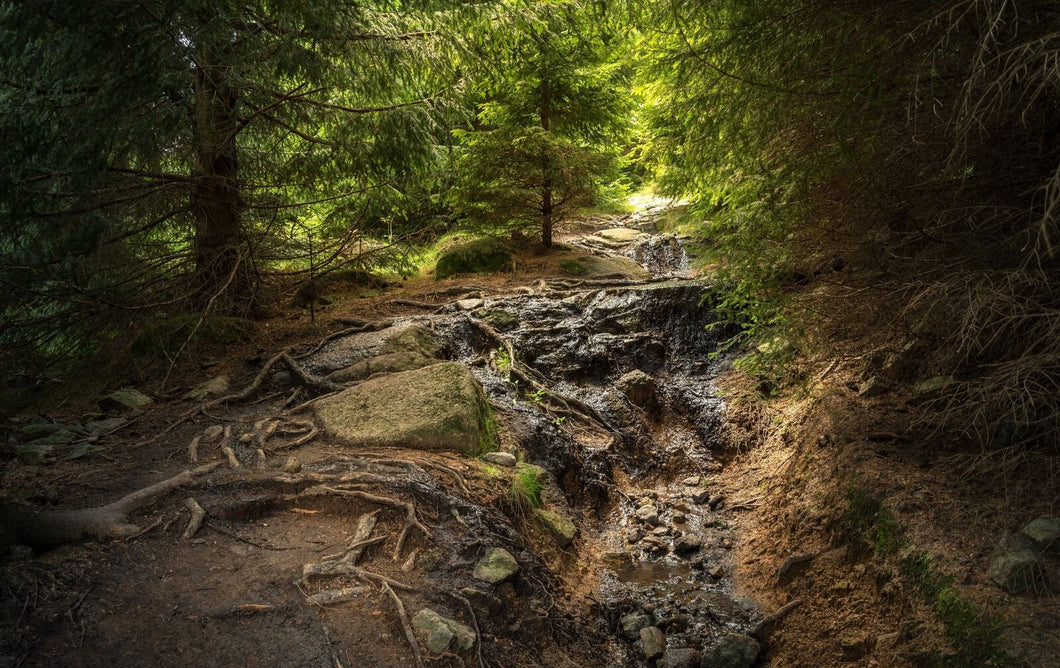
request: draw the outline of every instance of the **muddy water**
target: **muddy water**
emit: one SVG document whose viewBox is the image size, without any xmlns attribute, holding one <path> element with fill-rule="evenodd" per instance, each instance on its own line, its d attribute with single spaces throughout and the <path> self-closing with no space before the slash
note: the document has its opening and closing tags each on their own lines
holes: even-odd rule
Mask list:
<svg viewBox="0 0 1060 668">
<path fill-rule="evenodd" d="M 528 460 L 551 472 L 574 516 L 589 517 L 593 527 L 582 527 L 582 535 L 597 557 L 599 621 L 612 634 L 607 665 L 641 665 L 637 644 L 622 636 L 622 623 L 629 615 L 647 613 L 666 634 L 668 647 L 708 648 L 721 633 L 746 630 L 757 614 L 752 604 L 734 597 L 730 553 L 738 537 L 724 498 L 711 488 L 710 475 L 718 471 L 716 436 L 725 408 L 712 383 L 726 361 L 711 355 L 730 332 L 708 328 L 715 318 L 708 305 L 713 291 L 710 283 L 686 278 L 687 260 L 679 241 L 672 236 L 652 236 L 625 251 L 657 276 L 651 283 L 608 285 L 559 281 L 540 287 L 533 293 L 488 298 L 470 313 L 455 311 L 433 319 L 433 325 L 452 343 L 452 356 L 471 365 Z M 473 318 L 489 323 L 511 342 L 518 356 L 557 392 L 594 408 L 611 430 L 581 429 L 550 416 L 535 399 L 485 360 L 496 354 L 468 322 Z M 654 381 L 656 401 L 644 408 L 631 403 L 619 380 L 631 371 L 642 371 Z"/>
</svg>

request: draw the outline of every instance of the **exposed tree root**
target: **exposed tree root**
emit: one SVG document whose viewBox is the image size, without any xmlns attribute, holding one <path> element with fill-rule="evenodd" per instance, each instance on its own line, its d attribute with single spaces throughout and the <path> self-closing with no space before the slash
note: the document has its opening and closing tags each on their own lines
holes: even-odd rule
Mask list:
<svg viewBox="0 0 1060 668">
<path fill-rule="evenodd" d="M 311 602 L 317 605 L 326 605 L 346 602 L 362 596 L 369 590 L 364 586 L 354 586 L 345 588 L 321 591 L 308 597 Z"/>
<path fill-rule="evenodd" d="M 383 591 L 387 593 L 395 604 L 404 632 L 412 650 L 418 667 L 424 666 L 420 648 L 416 639 L 403 604 L 401 600 L 389 585 L 390 584 L 383 582 L 382 587 Z"/>
<path fill-rule="evenodd" d="M 350 574 L 350 569 L 356 566 L 366 547 L 374 542 L 370 537 L 377 523 L 378 510 L 361 515 L 350 545 L 345 553 L 332 558 L 327 558 L 319 563 L 307 564 L 303 567 L 302 578 L 303 583 L 311 577 L 321 577 L 339 574 Z"/>
<path fill-rule="evenodd" d="M 215 462 L 186 471 L 167 479 L 135 491 L 108 505 L 78 510 L 43 510 L 19 504 L 0 502 L 0 528 L 11 542 L 42 549 L 91 537 L 102 538 L 120 538 L 132 536 L 140 532 L 141 528 L 128 522 L 128 516 L 133 512 L 155 502 L 179 487 L 195 482 L 197 478 L 215 470 L 221 463 Z"/>
<path fill-rule="evenodd" d="M 767 616 L 757 623 L 751 630 L 749 635 L 761 639 L 770 632 L 777 623 L 805 602 L 801 599 L 796 599 L 783 606 L 773 613 Z"/>
<path fill-rule="evenodd" d="M 182 536 L 185 539 L 189 539 L 195 535 L 201 526 L 205 517 L 205 511 L 197 501 L 190 496 L 184 503 L 191 513 L 188 524 Z"/>
</svg>

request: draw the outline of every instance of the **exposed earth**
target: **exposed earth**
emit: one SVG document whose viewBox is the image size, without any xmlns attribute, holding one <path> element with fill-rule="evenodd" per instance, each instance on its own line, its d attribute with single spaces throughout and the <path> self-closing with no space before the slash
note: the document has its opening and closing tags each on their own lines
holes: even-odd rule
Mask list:
<svg viewBox="0 0 1060 668">
<path fill-rule="evenodd" d="M 1047 665 L 1060 664 L 1060 608 L 1044 586 L 1060 577 L 1055 556 L 1035 556 L 1034 591 L 1005 592 L 987 575 L 998 541 L 1056 506 L 1055 472 L 1029 461 L 974 477 L 944 448 L 912 448 L 934 437 L 920 428 L 900 386 L 876 395 L 863 391 L 859 359 L 823 360 L 804 392 L 778 400 L 765 399 L 717 346 L 732 333 L 714 323 L 710 305 L 722 287 L 689 270 L 680 238 L 656 232 L 663 204 L 645 201 L 634 214 L 579 220 L 550 254 L 529 245 L 515 253 L 513 272 L 408 282 L 378 290 L 344 285 L 271 321 L 225 356 L 178 369 L 163 392 L 156 377 L 93 407 L 70 405 L 12 421 L 4 493 L 40 508 L 92 508 L 166 480 L 173 483 L 120 518 L 136 526 L 35 552 L 18 545 L 4 568 L 0 665 L 493 666 L 618 666 Z M 978 657 L 969 649 L 985 632 L 971 616 L 962 632 L 908 567 L 919 555 L 948 579 L 945 591 L 1001 620 Z M 895 534 L 881 548 L 881 530 Z"/>
</svg>

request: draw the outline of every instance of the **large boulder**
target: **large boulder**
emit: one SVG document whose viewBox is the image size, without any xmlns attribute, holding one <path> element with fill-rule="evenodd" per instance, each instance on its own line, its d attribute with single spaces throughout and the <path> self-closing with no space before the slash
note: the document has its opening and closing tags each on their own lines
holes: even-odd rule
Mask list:
<svg viewBox="0 0 1060 668">
<path fill-rule="evenodd" d="M 1046 554 L 1060 554 L 1060 517 L 1050 516 L 1042 516 L 1030 521 L 1020 532 L 1033 541 L 1035 549 Z"/>
<path fill-rule="evenodd" d="M 495 437 L 490 410 L 482 389 L 465 366 L 457 363 L 446 362 L 414 370 L 376 377 L 316 403 L 315 411 L 325 430 L 339 439 L 356 446 L 399 446 L 435 450 L 446 450 L 475 455 L 492 448 Z"/>
</svg>

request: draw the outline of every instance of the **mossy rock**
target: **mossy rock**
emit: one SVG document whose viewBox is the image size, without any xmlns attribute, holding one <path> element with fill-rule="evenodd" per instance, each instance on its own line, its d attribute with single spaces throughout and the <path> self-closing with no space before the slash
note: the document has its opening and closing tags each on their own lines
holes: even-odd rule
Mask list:
<svg viewBox="0 0 1060 668">
<path fill-rule="evenodd" d="M 423 368 L 376 377 L 321 401 L 315 407 L 316 414 L 328 432 L 353 446 L 389 446 L 451 451 L 476 455 L 493 447 L 490 425 L 492 417 L 483 390 L 465 366 L 457 363 L 443 362 Z"/>
<path fill-rule="evenodd" d="M 512 251 L 499 239 L 488 237 L 455 246 L 443 252 L 436 263 L 435 275 L 438 280 L 461 274 L 480 273 L 511 272 L 513 265 Z"/>
<path fill-rule="evenodd" d="M 440 337 L 433 331 L 421 325 L 413 325 L 402 330 L 396 335 L 386 340 L 380 351 L 381 355 L 397 353 L 416 353 L 427 358 L 440 358 L 443 351 L 443 343 Z"/>
<path fill-rule="evenodd" d="M 376 374 L 390 374 L 418 369 L 439 363 L 439 360 L 433 357 L 427 357 L 417 352 L 396 352 L 377 356 L 364 360 L 329 374 L 328 379 L 334 382 L 345 383 L 362 381 Z"/>
<path fill-rule="evenodd" d="M 542 524 L 559 547 L 564 548 L 568 547 L 574 539 L 576 532 L 576 527 L 570 519 L 557 513 L 545 509 L 537 508 L 534 512 Z"/>
<path fill-rule="evenodd" d="M 558 264 L 559 268 L 565 273 L 577 276 L 593 278 L 610 277 L 634 280 L 646 280 L 651 278 L 651 274 L 635 261 L 623 256 L 603 256 L 578 255 L 561 259 Z"/>
</svg>

